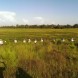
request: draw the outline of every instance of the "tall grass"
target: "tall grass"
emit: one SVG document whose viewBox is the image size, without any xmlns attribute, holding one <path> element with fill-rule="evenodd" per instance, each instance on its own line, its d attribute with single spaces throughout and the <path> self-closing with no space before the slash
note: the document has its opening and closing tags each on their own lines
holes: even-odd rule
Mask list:
<svg viewBox="0 0 78 78">
<path fill-rule="evenodd" d="M 5 69 L 4 74 L 5 78 L 15 78 L 15 74 L 17 70 L 17 67 L 21 67 L 24 70 L 31 76 L 34 78 L 77 78 L 78 76 L 78 32 L 78 28 L 76 29 L 25 29 L 19 28 L 15 29 L 7 28 L 0 28 L 0 39 L 6 40 L 7 42 L 3 44 L 5 45 L 0 45 L 0 61 L 0 67 L 5 67 L 3 63 L 1 63 L 2 62 L 4 62 L 6 66 L 6 71 Z M 39 41 L 35 44 L 34 42 L 28 43 L 24 43 L 22 42 L 24 38 L 25 39 L 28 40 L 30 38 L 33 42 L 36 39 Z M 73 37 L 75 40 L 75 42 L 71 42 L 70 39 Z M 13 43 L 14 39 L 17 39 L 18 41 L 18 43 Z M 42 37 L 44 40 L 43 44 L 42 42 L 41 44 L 40 40 Z M 63 42 L 60 40 L 64 38 L 67 41 Z M 57 40 L 54 43 L 53 39 Z"/>
<path fill-rule="evenodd" d="M 56 43 L 55 43 L 51 41 L 48 40 L 44 41 L 44 43 L 38 42 L 36 44 L 33 42 L 29 43 L 25 43 L 25 44 L 21 42 L 19 42 L 16 44 L 11 42 L 9 43 L 3 44 L 5 45 L 0 46 L 0 54 L 2 61 L 6 64 L 6 68 L 7 67 L 5 72 L 4 73 L 5 78 L 15 78 L 15 73 L 17 69 L 17 67 L 21 67 L 23 69 L 28 73 L 34 78 L 77 78 L 78 76 L 78 51 L 77 47 L 74 43 L 70 42 L 67 41 L 63 43 L 58 40 L 57 41 Z"/>
</svg>

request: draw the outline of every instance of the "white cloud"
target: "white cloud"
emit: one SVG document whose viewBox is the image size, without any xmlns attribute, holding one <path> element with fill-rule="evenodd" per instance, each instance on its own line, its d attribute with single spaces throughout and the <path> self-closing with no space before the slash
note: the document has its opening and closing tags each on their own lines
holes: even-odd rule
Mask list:
<svg viewBox="0 0 78 78">
<path fill-rule="evenodd" d="M 42 17 L 34 17 L 34 20 L 35 24 L 44 24 L 44 18 Z"/>
<path fill-rule="evenodd" d="M 24 18 L 23 20 L 24 24 L 28 24 L 30 22 L 28 20 Z"/>
<path fill-rule="evenodd" d="M 24 19 L 21 19 L 21 17 L 16 15 L 16 13 L 15 12 L 5 11 L 0 11 L 0 26 L 3 25 L 7 25 L 5 26 L 10 25 L 22 24 L 26 25 L 24 24 L 35 24 L 39 25 L 44 24 L 55 24 L 55 22 L 50 21 L 52 20 L 44 19 L 43 17 L 39 17 L 39 16 L 27 19 L 22 17 Z"/>
<path fill-rule="evenodd" d="M 44 20 L 43 19 L 42 17 L 34 17 L 34 19 L 40 20 Z"/>
<path fill-rule="evenodd" d="M 56 24 L 54 21 L 50 24 Z"/>
<path fill-rule="evenodd" d="M 55 21 L 47 20 L 46 19 L 45 24 L 50 24 L 48 25 L 55 24 L 56 24 Z"/>
<path fill-rule="evenodd" d="M 15 12 L 4 11 L 0 11 L 0 22 L 5 22 L 3 23 L 11 22 L 15 22 L 16 14 Z"/>
</svg>

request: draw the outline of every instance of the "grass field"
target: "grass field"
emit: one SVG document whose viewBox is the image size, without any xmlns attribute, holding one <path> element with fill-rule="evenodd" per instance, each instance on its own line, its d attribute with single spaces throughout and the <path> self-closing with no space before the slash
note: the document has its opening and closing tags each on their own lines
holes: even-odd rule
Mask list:
<svg viewBox="0 0 78 78">
<path fill-rule="evenodd" d="M 15 72 L 17 71 L 17 67 L 19 67 L 23 69 L 26 72 L 33 78 L 78 78 L 78 28 L 64 29 L 34 29 L 16 28 L 0 28 L 0 39 L 3 39 L 3 41 L 8 41 L 2 45 L 0 45 L 0 61 L 5 63 L 6 67 L 6 71 L 5 69 L 4 74 L 5 78 L 15 78 Z M 30 43 L 26 42 L 26 43 L 21 42 L 25 39 L 28 40 L 30 38 L 32 42 Z M 18 43 L 14 44 L 16 43 L 13 42 L 15 38 L 16 39 L 18 40 Z M 40 41 L 40 40 L 42 37 L 44 41 L 42 44 Z M 71 38 L 74 38 L 75 41 L 73 42 L 70 41 Z M 38 41 L 35 45 L 34 41 L 36 38 Z M 2 63 L 0 63 L 0 66 L 3 67 L 4 67 L 4 64 Z M 65 40 L 65 42 L 62 42 L 63 37 Z M 53 39 L 57 39 L 56 40 L 54 43 Z"/>
</svg>

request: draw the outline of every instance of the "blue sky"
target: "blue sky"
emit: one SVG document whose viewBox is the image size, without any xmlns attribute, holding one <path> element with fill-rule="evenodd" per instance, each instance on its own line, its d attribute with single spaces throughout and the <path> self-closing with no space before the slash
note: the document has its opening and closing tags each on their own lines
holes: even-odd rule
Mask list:
<svg viewBox="0 0 78 78">
<path fill-rule="evenodd" d="M 78 0 L 0 0 L 0 25 L 11 25 L 15 24 L 13 25 L 18 24 L 72 24 L 70 25 L 77 23 L 78 23 Z"/>
</svg>

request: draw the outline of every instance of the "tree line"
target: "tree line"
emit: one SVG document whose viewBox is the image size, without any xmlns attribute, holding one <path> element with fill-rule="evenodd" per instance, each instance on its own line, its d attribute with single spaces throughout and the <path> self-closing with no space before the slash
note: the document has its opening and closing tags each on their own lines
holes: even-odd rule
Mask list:
<svg viewBox="0 0 78 78">
<path fill-rule="evenodd" d="M 0 28 L 49 28 L 58 29 L 71 28 L 78 28 L 78 24 L 70 25 L 69 24 L 65 25 L 58 25 L 60 24 L 56 25 L 52 24 L 53 25 L 43 25 L 45 24 L 41 25 L 20 25 L 16 24 L 18 25 L 13 26 L 15 25 L 9 26 L 0 26 Z"/>
</svg>

